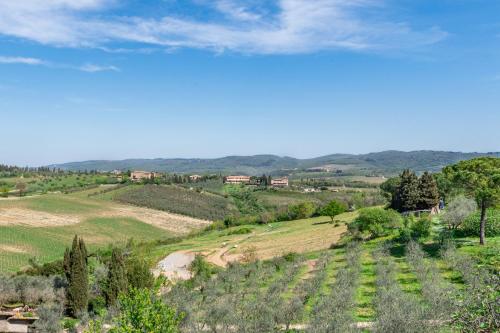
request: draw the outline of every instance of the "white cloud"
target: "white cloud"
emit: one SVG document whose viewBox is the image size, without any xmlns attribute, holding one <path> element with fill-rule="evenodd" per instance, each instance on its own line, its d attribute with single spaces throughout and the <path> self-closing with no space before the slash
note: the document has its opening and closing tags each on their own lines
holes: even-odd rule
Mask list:
<svg viewBox="0 0 500 333">
<path fill-rule="evenodd" d="M 42 60 L 37 58 L 23 57 L 18 57 L 0 56 L 0 63 L 3 64 L 15 64 L 36 65 L 44 65 L 47 63 Z"/>
<path fill-rule="evenodd" d="M 19 37 L 50 45 L 76 47 L 104 47 L 114 42 L 138 43 L 168 47 L 178 47 L 208 49 L 219 52 L 225 50 L 247 53 L 274 54 L 304 53 L 337 49 L 376 51 L 390 49 L 406 49 L 435 43 L 446 37 L 446 33 L 434 26 L 422 31 L 414 31 L 407 22 L 394 22 L 384 18 L 382 13 L 379 17 L 364 16 L 366 10 L 373 9 L 382 4 L 382 0 L 276 0 L 278 12 L 262 14 L 251 7 L 252 1 L 234 0 L 220 0 L 209 2 L 211 6 L 229 18 L 229 21 L 199 21 L 185 16 L 179 17 L 172 14 L 159 18 L 107 15 L 106 10 L 116 1 L 108 0 L 0 0 L 0 34 Z"/>
<path fill-rule="evenodd" d="M 86 64 L 77 68 L 80 70 L 86 72 L 94 73 L 97 72 L 109 71 L 113 71 L 117 72 L 120 71 L 119 68 L 118 68 L 114 66 L 104 66 L 93 64 Z"/>
<path fill-rule="evenodd" d="M 216 9 L 230 18 L 243 21 L 256 21 L 262 18 L 260 14 L 250 11 L 247 7 L 240 3 L 233 0 L 218 0 L 214 2 L 214 6 Z"/>
<path fill-rule="evenodd" d="M 37 58 L 28 57 L 12 56 L 0 56 L 0 64 L 11 64 L 32 65 L 36 65 L 48 67 L 53 68 L 68 69 L 72 69 L 90 73 L 109 71 L 118 72 L 121 70 L 118 67 L 110 65 L 100 65 L 89 63 L 79 66 L 70 65 L 68 64 L 56 63 L 41 59 Z"/>
</svg>

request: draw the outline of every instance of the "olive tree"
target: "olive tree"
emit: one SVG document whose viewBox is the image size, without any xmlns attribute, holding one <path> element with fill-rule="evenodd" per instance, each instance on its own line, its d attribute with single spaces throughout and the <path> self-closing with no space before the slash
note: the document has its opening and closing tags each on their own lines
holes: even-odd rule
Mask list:
<svg viewBox="0 0 500 333">
<path fill-rule="evenodd" d="M 456 230 L 465 220 L 469 216 L 477 209 L 477 205 L 475 201 L 462 195 L 454 198 L 448 205 L 445 212 L 442 217 L 443 222 L 447 225 L 450 230 Z"/>
</svg>

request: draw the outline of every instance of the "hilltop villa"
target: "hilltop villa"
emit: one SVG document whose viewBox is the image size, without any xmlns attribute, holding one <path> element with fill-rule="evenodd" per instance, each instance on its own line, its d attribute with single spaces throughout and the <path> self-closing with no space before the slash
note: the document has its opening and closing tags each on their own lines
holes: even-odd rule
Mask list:
<svg viewBox="0 0 500 333">
<path fill-rule="evenodd" d="M 136 181 L 147 180 L 157 177 L 161 174 L 158 173 L 145 171 L 132 171 L 131 174 L 130 178 L 132 181 Z"/>
<path fill-rule="evenodd" d="M 283 178 L 279 178 L 271 179 L 271 186 L 276 187 L 288 187 L 289 183 L 289 182 L 287 177 L 281 177 Z"/>
<path fill-rule="evenodd" d="M 229 184 L 246 184 L 250 183 L 250 176 L 236 175 L 231 175 L 233 176 L 228 176 L 224 177 L 224 183 Z"/>
</svg>

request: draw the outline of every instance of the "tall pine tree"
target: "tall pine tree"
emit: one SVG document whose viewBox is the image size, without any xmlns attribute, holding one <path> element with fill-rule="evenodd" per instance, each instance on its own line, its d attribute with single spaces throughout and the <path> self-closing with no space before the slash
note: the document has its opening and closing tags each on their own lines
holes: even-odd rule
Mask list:
<svg viewBox="0 0 500 333">
<path fill-rule="evenodd" d="M 439 193 L 438 189 L 437 184 L 433 176 L 430 173 L 426 172 L 419 178 L 419 187 L 420 201 L 418 205 L 418 209 L 431 209 L 436 206 L 439 202 Z"/>
<path fill-rule="evenodd" d="M 106 301 L 107 305 L 111 306 L 115 305 L 118 299 L 119 294 L 126 291 L 128 287 L 127 276 L 127 272 L 125 266 L 125 262 L 121 250 L 117 248 L 113 248 L 112 252 L 111 261 L 109 262 L 108 273 L 107 285 L 105 293 Z"/>
<path fill-rule="evenodd" d="M 73 316 L 76 316 L 86 311 L 88 306 L 88 280 L 87 257 L 87 252 L 84 240 L 75 235 L 71 249 L 67 248 L 64 257 L 64 268 L 66 277 L 68 281 L 68 286 L 66 292 L 68 313 Z"/>
<path fill-rule="evenodd" d="M 397 193 L 397 201 L 399 205 L 398 209 L 400 212 L 411 211 L 416 210 L 418 206 L 420 200 L 419 187 L 419 183 L 418 178 L 414 172 L 406 168 L 401 175 L 401 181 Z"/>
</svg>

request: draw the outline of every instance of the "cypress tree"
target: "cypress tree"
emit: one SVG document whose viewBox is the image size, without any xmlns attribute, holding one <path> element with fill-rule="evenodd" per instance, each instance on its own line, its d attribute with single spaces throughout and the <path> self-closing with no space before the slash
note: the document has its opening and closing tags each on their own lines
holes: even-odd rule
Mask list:
<svg viewBox="0 0 500 333">
<path fill-rule="evenodd" d="M 414 172 L 406 168 L 401 175 L 401 181 L 397 193 L 398 196 L 397 201 L 400 205 L 399 210 L 400 212 L 416 210 L 418 206 L 420 200 L 419 187 L 419 183 L 418 178 Z"/>
<path fill-rule="evenodd" d="M 88 280 L 87 257 L 87 252 L 84 241 L 75 235 L 73 241 L 71 250 L 66 248 L 63 264 L 68 282 L 68 286 L 66 291 L 67 301 L 67 305 L 70 315 L 75 316 L 87 310 L 88 302 Z"/>
<path fill-rule="evenodd" d="M 105 292 L 106 302 L 109 307 L 116 304 L 119 294 L 126 291 L 128 286 L 127 278 L 127 274 L 124 259 L 121 250 L 117 248 L 113 248 L 112 252 L 111 261 L 109 262 L 107 283 L 107 287 Z"/>
<path fill-rule="evenodd" d="M 430 209 L 436 206 L 439 202 L 439 193 L 438 189 L 437 184 L 433 176 L 430 173 L 426 172 L 419 178 L 419 195 L 420 193 L 419 209 Z"/>
</svg>

